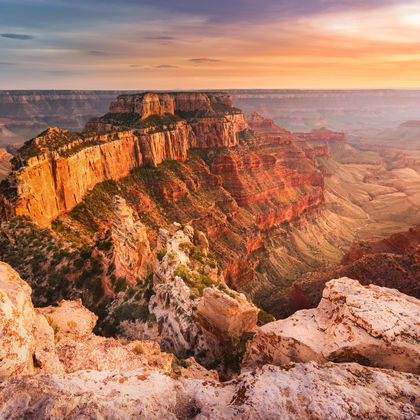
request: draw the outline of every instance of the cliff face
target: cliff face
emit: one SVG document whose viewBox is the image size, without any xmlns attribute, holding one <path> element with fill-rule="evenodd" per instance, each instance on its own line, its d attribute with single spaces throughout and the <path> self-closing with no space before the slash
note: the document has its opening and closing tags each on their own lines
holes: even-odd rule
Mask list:
<svg viewBox="0 0 420 420">
<path fill-rule="evenodd" d="M 85 138 L 77 137 L 73 147 L 64 146 L 64 150 L 46 151 L 39 155 L 27 159 L 22 167 L 18 169 L 19 161 L 15 159 L 15 170 L 7 181 L 10 188 L 15 189 L 15 193 L 11 193 L 3 198 L 3 215 L 29 215 L 41 226 L 46 226 L 59 215 L 69 211 L 82 201 L 84 195 L 98 183 L 112 179 L 116 180 L 129 175 L 131 170 L 144 164 L 156 165 L 167 159 L 185 160 L 188 147 L 190 130 L 184 125 L 180 125 L 177 129 L 154 133 L 147 135 L 136 135 L 133 131 L 119 132 Z M 44 136 L 48 136 L 52 131 L 60 135 L 67 134 L 65 130 L 50 129 Z"/>
<path fill-rule="evenodd" d="M 129 112 L 112 112 L 89 123 L 85 133 L 72 133 L 61 130 L 49 130 L 23 147 L 14 159 L 15 170 L 3 187 L 2 213 L 8 217 L 18 214 L 30 215 L 42 226 L 46 226 L 59 215 L 70 213 L 70 217 L 78 218 L 82 213 L 89 216 L 80 222 L 86 226 L 86 219 L 100 231 L 111 227 L 113 215 L 107 215 L 105 209 L 111 209 L 114 194 L 121 195 L 136 211 L 141 220 L 149 229 L 151 250 L 155 245 L 156 226 L 168 227 L 174 220 L 190 224 L 202 231 L 211 239 L 213 251 L 220 260 L 228 284 L 245 290 L 252 296 L 258 291 L 269 290 L 280 273 L 287 271 L 284 259 L 277 251 L 284 249 L 290 223 L 304 223 L 305 218 L 318 215 L 324 203 L 324 176 L 318 168 L 317 156 L 329 155 L 328 145 L 323 149 L 317 149 L 319 139 L 315 134 L 303 144 L 300 138 L 259 115 L 250 116 L 248 123 L 241 112 L 230 107 L 231 102 L 217 94 L 215 99 L 209 94 L 174 96 L 172 101 L 175 111 L 190 109 L 195 101 L 199 110 L 192 114 L 166 114 L 164 109 L 153 108 L 153 112 L 165 112 L 143 118 L 145 114 Z M 149 95 L 120 96 L 111 107 L 112 111 L 142 111 Z M 100 211 L 86 208 L 88 200 L 84 200 L 87 194 L 92 194 L 91 203 L 104 201 Z M 102 134 L 90 132 L 93 123 L 97 129 L 110 128 L 114 130 Z M 107 180 L 118 181 L 118 191 L 111 192 L 113 184 L 100 184 Z M 205 112 L 199 108 L 209 103 L 211 108 Z M 325 130 L 319 136 L 337 136 Z M 126 263 L 131 264 L 135 259 L 134 252 Z M 166 104 L 167 94 L 158 103 Z M 81 206 L 74 212 L 70 211 L 77 205 Z"/>
<path fill-rule="evenodd" d="M 50 129 L 31 141 L 18 151 L 12 167 L 13 171 L 4 185 L 1 212 L 4 218 L 14 215 L 27 215 L 33 218 L 42 226 L 46 226 L 59 215 L 68 212 L 81 202 L 85 194 L 97 184 L 107 180 L 116 180 L 128 176 L 131 170 L 146 164 L 155 166 L 165 160 L 186 160 L 188 148 L 228 147 L 236 145 L 238 141 L 237 133 L 247 125 L 241 112 L 228 114 L 230 102 L 225 95 L 184 94 L 180 95 L 158 95 L 159 106 L 154 102 L 156 95 L 139 95 L 126 96 L 118 99 L 110 108 L 127 111 L 131 102 L 135 108 L 138 101 L 143 112 L 141 120 L 150 112 L 166 112 L 166 105 L 169 100 L 176 109 L 192 109 L 196 106 L 200 110 L 205 102 L 210 108 L 214 99 L 225 108 L 226 113 L 217 117 L 212 109 L 212 118 L 195 118 L 191 123 L 186 120 L 176 120 L 167 125 L 154 125 L 137 130 L 128 128 L 123 131 L 118 127 L 111 127 L 119 130 L 100 135 L 93 133 L 79 134 L 57 129 Z M 98 129 L 100 124 L 94 121 L 92 124 Z"/>
<path fill-rule="evenodd" d="M 144 119 L 152 115 L 164 115 L 165 113 L 174 114 L 178 112 L 189 113 L 195 113 L 214 114 L 214 108 L 220 107 L 233 108 L 233 102 L 231 96 L 225 93 L 209 93 L 193 92 L 153 93 L 147 92 L 147 93 L 132 95 L 121 95 L 111 103 L 109 113 L 135 113 L 140 114 L 142 119 Z"/>
</svg>

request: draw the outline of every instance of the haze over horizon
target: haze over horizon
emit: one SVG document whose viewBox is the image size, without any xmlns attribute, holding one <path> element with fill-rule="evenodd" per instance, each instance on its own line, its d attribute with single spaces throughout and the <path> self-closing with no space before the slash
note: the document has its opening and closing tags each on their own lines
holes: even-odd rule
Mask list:
<svg viewBox="0 0 420 420">
<path fill-rule="evenodd" d="M 182 0 L 175 3 L 168 0 L 123 0 L 117 3 L 107 0 L 69 1 L 61 0 L 0 0 L 0 77 L 0 89 L 118 89 L 122 90 L 181 89 L 294 88 L 306 89 L 363 88 L 420 88 L 420 56 L 418 49 L 420 38 L 420 4 L 416 1 L 377 0 L 365 2 L 359 1 L 305 0 L 299 2 L 235 0 L 228 3 L 216 0 L 208 4 L 191 0 Z"/>
</svg>

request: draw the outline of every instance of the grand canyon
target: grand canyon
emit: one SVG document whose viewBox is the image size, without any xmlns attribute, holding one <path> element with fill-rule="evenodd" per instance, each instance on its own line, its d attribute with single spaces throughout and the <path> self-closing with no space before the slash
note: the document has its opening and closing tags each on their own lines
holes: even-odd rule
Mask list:
<svg viewBox="0 0 420 420">
<path fill-rule="evenodd" d="M 420 53 L 420 4 L 412 0 L 373 0 L 366 2 L 338 0 L 240 0 L 203 2 L 192 0 L 132 0 L 108 1 L 0 0 L 0 355 L 0 420 L 155 420 L 384 420 L 420 420 Z"/>
<path fill-rule="evenodd" d="M 420 177 L 415 122 L 401 123 L 398 128 L 358 135 L 321 127 L 306 131 L 289 131 L 256 110 L 247 114 L 235 106 L 235 95 L 220 91 L 150 92 L 117 94 L 103 116 L 88 117 L 81 132 L 52 126 L 29 140 L 3 150 L 0 192 L 3 328 L 0 398 L 4 415 L 20 416 L 31 411 L 37 417 L 55 418 L 70 408 L 79 414 L 82 406 L 70 395 L 79 388 L 89 417 L 124 418 L 141 409 L 142 417 L 219 418 L 273 416 L 261 392 L 275 393 L 282 415 L 301 418 L 326 417 L 331 408 L 342 418 L 349 413 L 351 417 L 397 416 L 404 411 L 411 419 L 418 408 L 420 277 Z M 362 401 L 357 388 L 368 387 L 374 401 Z M 316 396 L 302 388 L 302 376 L 319 390 Z M 392 391 L 384 392 L 378 382 L 392 384 Z M 402 137 L 409 139 L 397 145 L 387 139 Z M 39 397 L 30 389 L 37 380 Z M 39 109 L 51 96 L 46 92 Z M 348 377 L 357 378 L 350 387 Z"/>
</svg>

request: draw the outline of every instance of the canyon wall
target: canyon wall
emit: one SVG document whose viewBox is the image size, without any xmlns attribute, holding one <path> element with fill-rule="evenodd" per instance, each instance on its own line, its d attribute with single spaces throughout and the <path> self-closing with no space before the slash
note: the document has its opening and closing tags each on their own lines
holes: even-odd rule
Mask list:
<svg viewBox="0 0 420 420">
<path fill-rule="evenodd" d="M 58 215 L 68 212 L 81 202 L 85 194 L 97 184 L 107 180 L 116 180 L 129 175 L 132 169 L 145 165 L 155 166 L 165 160 L 185 161 L 189 147 L 207 148 L 212 146 L 231 147 L 238 143 L 237 133 L 247 125 L 242 113 L 236 112 L 218 117 L 196 119 L 192 122 L 182 120 L 174 122 L 167 126 L 152 127 L 136 130 L 114 131 L 103 134 L 79 134 L 57 129 L 50 129 L 28 142 L 18 152 L 12 163 L 13 171 L 2 187 L 2 195 L 1 214 L 5 217 L 16 215 L 29 215 L 41 226 L 48 226 Z M 187 93 L 176 100 L 186 109 L 193 108 L 196 101 L 198 109 L 203 103 L 211 101 L 207 95 L 192 94 L 189 103 Z M 160 110 L 141 95 L 144 100 L 141 106 L 148 112 L 166 112 L 166 108 Z M 161 101 L 165 105 L 170 95 L 162 95 Z M 223 94 L 220 99 L 225 105 L 230 103 Z M 117 106 L 114 101 L 110 108 L 115 110 Z M 138 95 L 133 95 L 134 100 Z"/>
</svg>

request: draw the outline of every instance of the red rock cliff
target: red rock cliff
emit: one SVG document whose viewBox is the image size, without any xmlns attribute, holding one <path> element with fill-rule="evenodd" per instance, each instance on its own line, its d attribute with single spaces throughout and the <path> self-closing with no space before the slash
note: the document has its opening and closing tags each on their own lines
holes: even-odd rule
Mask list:
<svg viewBox="0 0 420 420">
<path fill-rule="evenodd" d="M 224 94 L 182 93 L 184 94 L 160 94 L 126 95 L 120 97 L 111 104 L 111 111 L 141 111 L 140 120 L 151 112 L 160 114 L 173 110 L 189 110 L 202 111 L 206 105 L 209 110 L 209 116 L 204 118 L 196 117 L 190 121 L 174 117 L 169 123 L 161 124 L 161 120 L 154 119 L 151 125 L 135 129 L 125 126 L 109 126 L 104 117 L 101 128 L 97 119 L 93 123 L 96 129 L 110 128 L 114 129 L 104 134 L 91 133 L 79 134 L 57 129 L 49 129 L 36 138 L 28 142 L 21 148 L 13 162 L 13 171 L 2 186 L 0 211 L 3 217 L 10 217 L 14 215 L 29 215 L 41 226 L 47 226 L 59 215 L 72 210 L 95 185 L 106 180 L 116 180 L 128 176 L 131 170 L 144 164 L 155 166 L 167 159 L 185 161 L 189 147 L 205 148 L 214 146 L 221 147 L 231 147 L 238 143 L 238 132 L 247 126 L 244 117 L 240 111 L 233 109 L 230 97 Z"/>
</svg>

